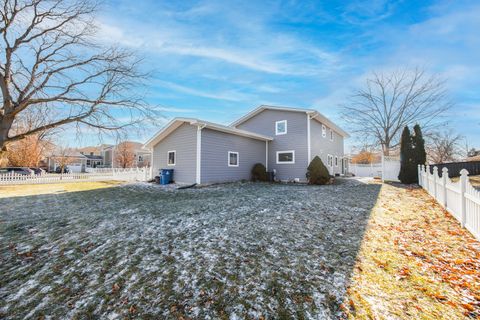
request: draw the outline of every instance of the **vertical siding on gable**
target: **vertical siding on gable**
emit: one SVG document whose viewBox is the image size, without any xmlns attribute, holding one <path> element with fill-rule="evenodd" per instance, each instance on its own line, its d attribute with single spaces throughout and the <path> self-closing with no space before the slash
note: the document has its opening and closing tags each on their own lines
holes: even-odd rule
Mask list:
<svg viewBox="0 0 480 320">
<path fill-rule="evenodd" d="M 174 169 L 174 181 L 182 183 L 194 183 L 196 179 L 196 149 L 197 127 L 185 123 L 179 127 L 153 148 L 153 158 L 152 163 L 154 176 L 158 175 L 159 169 L 165 168 Z M 168 166 L 167 161 L 168 151 L 172 150 L 176 150 L 176 164 L 173 166 Z"/>
<path fill-rule="evenodd" d="M 330 153 L 333 157 L 338 156 L 338 166 L 335 166 L 335 159 L 333 159 L 333 168 L 332 174 L 341 174 L 341 159 L 344 155 L 344 141 L 343 137 L 334 131 L 334 136 L 333 143 L 330 139 L 330 129 L 327 125 L 327 134 L 325 138 L 322 135 L 322 124 L 316 120 L 312 119 L 310 124 L 311 126 L 311 154 L 312 160 L 315 156 L 319 156 L 324 164 L 328 167 L 327 157 Z"/>
<path fill-rule="evenodd" d="M 210 183 L 219 182 L 236 181 L 244 179 L 249 180 L 251 177 L 251 170 L 254 164 L 259 163 L 265 164 L 265 142 L 258 140 L 226 133 L 207 129 L 202 129 L 201 164 L 201 183 Z M 239 152 L 239 167 L 228 167 L 228 151 Z"/>
<path fill-rule="evenodd" d="M 237 126 L 237 128 L 273 137 L 273 141 L 269 142 L 269 160 L 268 171 L 275 169 L 277 179 L 284 180 L 291 180 L 298 178 L 303 181 L 306 180 L 306 169 L 308 165 L 307 128 L 307 115 L 303 112 L 299 112 L 272 110 L 266 110 L 263 111 L 241 124 Z M 295 164 L 276 164 L 276 151 L 295 150 Z M 275 135 L 275 121 L 287 120 L 287 134 L 281 135 Z"/>
</svg>

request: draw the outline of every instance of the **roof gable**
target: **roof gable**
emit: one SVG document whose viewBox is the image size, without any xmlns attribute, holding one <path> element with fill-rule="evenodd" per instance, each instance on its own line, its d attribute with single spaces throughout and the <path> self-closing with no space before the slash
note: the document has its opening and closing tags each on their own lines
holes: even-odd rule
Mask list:
<svg viewBox="0 0 480 320">
<path fill-rule="evenodd" d="M 259 140 L 266 141 L 270 141 L 274 138 L 239 129 L 211 122 L 201 120 L 193 118 L 174 118 L 156 134 L 144 144 L 143 148 L 150 148 L 154 146 L 160 142 L 171 133 L 183 124 L 185 123 L 198 126 L 202 128 L 207 128 L 213 130 L 227 133 L 246 137 Z"/>
<path fill-rule="evenodd" d="M 341 135 L 346 138 L 351 137 L 348 133 L 335 124 L 325 116 L 316 110 L 312 109 L 298 108 L 265 105 L 261 105 L 255 109 L 245 115 L 231 124 L 230 125 L 231 127 L 235 127 L 254 117 L 258 114 L 266 110 L 275 110 L 291 112 L 296 112 L 305 113 L 311 116 L 311 118 L 316 120 L 328 126 Z"/>
</svg>

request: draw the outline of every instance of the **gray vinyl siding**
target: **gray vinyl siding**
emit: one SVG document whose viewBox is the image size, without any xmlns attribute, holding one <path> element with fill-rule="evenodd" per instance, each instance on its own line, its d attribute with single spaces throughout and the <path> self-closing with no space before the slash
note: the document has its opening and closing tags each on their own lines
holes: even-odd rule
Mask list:
<svg viewBox="0 0 480 320">
<path fill-rule="evenodd" d="M 344 140 L 341 135 L 334 131 L 334 138 L 332 142 L 330 139 L 330 128 L 326 126 L 327 130 L 325 139 L 322 135 L 322 124 L 316 120 L 312 119 L 310 124 L 311 138 L 311 154 L 312 160 L 317 154 L 328 168 L 327 156 L 329 154 L 333 156 L 333 167 L 329 167 L 330 173 L 333 174 L 340 174 L 342 169 L 341 164 L 341 160 L 344 155 Z M 335 166 L 335 156 L 339 157 L 338 158 L 338 166 Z"/>
<path fill-rule="evenodd" d="M 241 124 L 237 126 L 237 128 L 272 137 L 274 140 L 269 142 L 269 157 L 268 171 L 276 170 L 276 178 L 280 180 L 291 180 L 298 178 L 303 181 L 306 180 L 306 169 L 308 165 L 307 128 L 307 114 L 303 112 L 299 112 L 272 110 L 266 110 L 263 111 Z M 276 164 L 276 151 L 295 150 L 295 164 Z M 275 121 L 287 120 L 287 133 L 282 135 L 275 135 Z"/>
<path fill-rule="evenodd" d="M 152 163 L 154 176 L 158 175 L 158 171 L 163 168 L 174 169 L 174 178 L 175 182 L 186 183 L 194 183 L 196 180 L 196 151 L 197 127 L 187 124 L 183 124 L 166 137 L 153 148 L 153 159 Z M 168 151 L 176 150 L 176 164 L 173 166 L 168 166 L 167 163 Z"/>
<path fill-rule="evenodd" d="M 202 129 L 201 150 L 201 183 L 212 183 L 219 182 L 236 181 L 244 179 L 249 180 L 251 177 L 251 169 L 255 163 L 260 163 L 265 164 L 266 156 L 265 154 L 266 150 L 265 141 L 258 140 L 226 133 L 208 129 Z M 239 167 L 228 167 L 228 152 L 230 151 L 239 153 Z"/>
</svg>

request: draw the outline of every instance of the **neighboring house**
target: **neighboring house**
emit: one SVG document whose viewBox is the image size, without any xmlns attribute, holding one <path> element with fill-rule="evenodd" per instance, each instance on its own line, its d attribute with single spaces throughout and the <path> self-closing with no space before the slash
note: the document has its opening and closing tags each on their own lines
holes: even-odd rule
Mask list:
<svg viewBox="0 0 480 320">
<path fill-rule="evenodd" d="M 87 167 L 87 162 L 88 158 L 84 155 L 80 153 L 77 149 L 70 149 L 58 150 L 54 151 L 47 159 L 47 171 L 54 172 L 58 168 L 56 167 L 67 166 L 71 172 L 85 172 Z"/>
<path fill-rule="evenodd" d="M 87 168 L 92 168 L 103 167 L 104 165 L 104 160 L 101 153 L 102 149 L 107 145 L 103 145 L 97 146 L 92 146 L 80 148 L 77 150 L 87 158 L 86 164 Z"/>
<path fill-rule="evenodd" d="M 151 162 L 151 152 L 143 148 L 143 144 L 137 142 L 131 141 L 125 141 L 115 145 L 102 145 L 100 152 L 103 159 L 103 165 L 106 167 L 121 167 L 120 162 L 127 162 L 129 167 L 146 167 L 150 166 Z M 124 158 L 129 158 L 132 157 L 128 161 Z"/>
<path fill-rule="evenodd" d="M 344 155 L 344 138 L 349 137 L 348 134 L 316 110 L 267 106 L 260 106 L 228 126 L 190 118 L 175 118 L 148 141 L 144 147 L 153 151 L 152 169 L 155 176 L 160 168 L 174 168 L 174 181 L 188 183 L 210 183 L 250 179 L 250 173 L 254 163 L 263 163 L 269 171 L 275 171 L 277 180 L 297 181 L 306 181 L 306 170 L 311 160 L 318 155 L 328 168 L 332 175 L 345 174 L 348 162 Z"/>
</svg>

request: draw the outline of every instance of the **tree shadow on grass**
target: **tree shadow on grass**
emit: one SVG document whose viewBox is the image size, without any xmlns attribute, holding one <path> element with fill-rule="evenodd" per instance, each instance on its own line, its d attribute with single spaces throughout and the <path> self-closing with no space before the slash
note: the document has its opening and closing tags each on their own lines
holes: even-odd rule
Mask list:
<svg viewBox="0 0 480 320">
<path fill-rule="evenodd" d="M 381 188 L 381 184 L 363 184 L 352 181 L 342 181 L 332 186 L 295 186 L 272 184 L 235 183 L 180 191 L 164 190 L 155 186 L 127 186 L 69 193 L 0 199 L 1 213 L 1 251 L 0 310 L 6 318 L 24 318 L 29 316 L 76 317 L 118 315 L 122 317 L 159 318 L 228 318 L 234 316 L 241 318 L 336 318 L 341 316 L 340 306 L 353 270 L 367 224 Z"/>
</svg>

